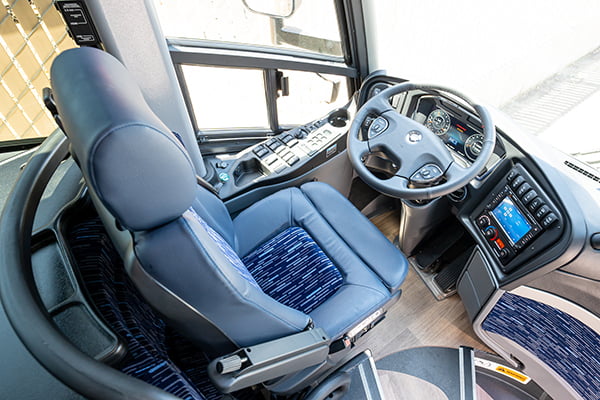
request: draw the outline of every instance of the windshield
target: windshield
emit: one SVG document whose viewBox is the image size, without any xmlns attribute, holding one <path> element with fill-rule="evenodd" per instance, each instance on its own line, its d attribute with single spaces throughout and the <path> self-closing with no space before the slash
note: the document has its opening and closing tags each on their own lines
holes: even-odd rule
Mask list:
<svg viewBox="0 0 600 400">
<path fill-rule="evenodd" d="M 417 82 L 440 84 L 457 89 L 478 101 L 501 109 L 528 132 L 538 136 L 561 150 L 575 155 L 584 161 L 600 167 L 600 137 L 594 125 L 589 123 L 589 115 L 597 113 L 600 107 L 600 26 L 597 22 L 600 15 L 600 2 L 583 0 L 565 1 L 520 1 L 486 2 L 467 0 L 448 2 L 415 2 L 384 0 L 363 0 L 370 60 L 370 70 L 383 69 L 390 75 Z"/>
</svg>

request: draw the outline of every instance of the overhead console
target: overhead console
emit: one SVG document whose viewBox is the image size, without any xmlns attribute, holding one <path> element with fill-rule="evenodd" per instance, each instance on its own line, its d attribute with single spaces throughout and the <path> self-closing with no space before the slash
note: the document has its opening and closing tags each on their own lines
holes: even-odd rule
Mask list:
<svg viewBox="0 0 600 400">
<path fill-rule="evenodd" d="M 219 196 L 224 200 L 257 186 L 274 183 L 299 176 L 346 149 L 346 135 L 349 127 L 351 115 L 349 107 L 334 110 L 325 117 L 274 136 L 248 148 L 234 155 L 207 157 L 207 163 L 210 171 L 214 171 L 211 181 L 219 192 Z"/>
<path fill-rule="evenodd" d="M 478 229 L 478 233 L 499 262 L 500 268 L 505 274 L 514 270 L 528 259 L 537 255 L 561 237 L 564 224 L 562 215 L 541 187 L 522 165 L 517 164 L 502 178 L 490 193 L 473 212 L 470 217 L 471 221 Z"/>
</svg>

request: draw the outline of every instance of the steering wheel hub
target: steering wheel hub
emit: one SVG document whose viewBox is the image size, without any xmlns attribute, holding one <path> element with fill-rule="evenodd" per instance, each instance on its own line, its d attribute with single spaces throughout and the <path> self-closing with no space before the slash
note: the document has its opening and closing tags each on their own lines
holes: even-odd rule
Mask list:
<svg viewBox="0 0 600 400">
<path fill-rule="evenodd" d="M 417 130 L 413 130 L 408 132 L 407 139 L 409 142 L 410 143 L 417 143 L 421 141 L 423 137 L 423 135 Z"/>
</svg>

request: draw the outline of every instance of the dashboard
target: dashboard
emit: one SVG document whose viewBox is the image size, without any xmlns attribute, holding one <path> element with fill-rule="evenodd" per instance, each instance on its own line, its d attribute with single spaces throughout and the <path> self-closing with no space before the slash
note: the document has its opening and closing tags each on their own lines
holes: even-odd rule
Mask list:
<svg viewBox="0 0 600 400">
<path fill-rule="evenodd" d="M 427 117 L 425 125 L 437 135 L 441 137 L 448 147 L 470 161 L 474 161 L 480 153 L 483 143 L 484 138 L 482 134 L 470 129 L 467 125 L 453 117 L 446 111 L 441 108 L 435 108 Z"/>
<path fill-rule="evenodd" d="M 259 187 L 276 184 L 303 176 L 346 150 L 346 134 L 355 110 L 355 103 L 351 101 L 345 107 L 333 110 L 328 114 L 321 118 L 272 136 L 247 148 L 239 153 L 231 155 L 218 155 L 204 158 L 210 176 L 209 181 L 215 188 L 221 198 L 226 201 Z"/>
<path fill-rule="evenodd" d="M 439 202 L 437 209 L 435 204 L 403 202 L 407 215 L 420 215 L 417 220 L 407 219 L 401 223 L 405 231 L 427 231 L 426 227 L 418 224 L 422 221 L 427 221 L 427 226 L 431 226 L 431 219 L 442 221 L 452 213 L 456 216 L 467 233 L 465 241 L 477 246 L 492 270 L 497 282 L 502 286 L 516 281 L 536 270 L 549 268 L 549 261 L 563 255 L 568 238 L 565 233 L 570 231 L 568 212 L 561 204 L 544 175 L 550 171 L 542 172 L 530 156 L 517 146 L 510 136 L 496 126 L 497 137 L 494 151 L 485 168 L 462 192 L 460 196 L 448 195 L 450 203 Z M 444 143 L 458 163 L 469 167 L 481 152 L 483 139 L 482 125 L 480 120 L 470 108 L 454 98 L 435 91 L 414 90 L 391 97 L 391 104 L 397 112 L 409 117 L 430 129 Z M 426 243 L 440 234 L 440 241 L 447 232 L 442 228 L 417 237 L 412 236 L 399 242 L 411 252 L 427 251 Z M 364 95 L 363 102 L 395 83 L 399 82 L 375 79 Z M 461 228 L 454 228 L 452 235 L 460 236 Z"/>
<path fill-rule="evenodd" d="M 497 267 L 499 276 L 507 276 L 558 241 L 564 231 L 565 225 L 564 215 L 539 182 L 539 177 L 523 165 L 525 161 L 518 152 L 513 151 L 521 161 L 518 165 L 507 161 L 510 156 L 507 151 L 509 145 L 502 139 L 503 133 L 497 130 L 498 134 L 493 155 L 488 162 L 486 169 L 478 178 L 486 182 L 478 189 L 472 187 L 470 204 L 461 205 L 459 213 L 464 215 L 468 225 L 474 228 L 471 232 L 472 236 L 486 251 Z M 468 166 L 477 158 L 481 151 L 484 138 L 480 120 L 470 111 L 460 103 L 440 94 L 413 92 L 403 100 L 395 99 L 397 110 L 424 125 L 440 138 L 458 161 Z M 484 179 L 489 175 L 493 179 Z M 505 168 L 512 164 L 510 170 Z"/>
</svg>

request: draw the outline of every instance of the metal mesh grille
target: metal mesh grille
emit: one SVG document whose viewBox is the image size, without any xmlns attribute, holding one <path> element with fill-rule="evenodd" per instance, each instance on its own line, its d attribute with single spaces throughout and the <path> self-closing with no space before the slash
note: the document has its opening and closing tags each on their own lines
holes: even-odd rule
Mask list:
<svg viewBox="0 0 600 400">
<path fill-rule="evenodd" d="M 48 136 L 56 127 L 52 117 L 46 110 L 42 97 L 42 88 L 49 86 L 49 72 L 52 61 L 60 52 L 75 46 L 74 42 L 68 37 L 63 20 L 53 5 L 52 0 L 0 0 L 2 7 L 0 11 L 0 141 Z"/>
</svg>

